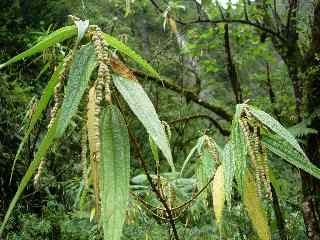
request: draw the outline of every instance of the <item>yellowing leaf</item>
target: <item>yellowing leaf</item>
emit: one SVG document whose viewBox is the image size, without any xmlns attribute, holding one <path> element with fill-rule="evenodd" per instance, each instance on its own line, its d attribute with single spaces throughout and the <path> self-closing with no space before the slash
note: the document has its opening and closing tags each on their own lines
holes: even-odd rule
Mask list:
<svg viewBox="0 0 320 240">
<path fill-rule="evenodd" d="M 271 240 L 271 236 L 270 231 L 264 210 L 262 206 L 261 199 L 258 197 L 256 189 L 256 184 L 254 180 L 254 178 L 250 172 L 247 172 L 245 176 L 243 199 L 244 204 L 250 218 L 253 226 L 258 235 L 261 240 Z"/>
<path fill-rule="evenodd" d="M 221 165 L 217 168 L 212 185 L 212 195 L 214 211 L 217 223 L 220 224 L 222 218 L 224 206 L 225 197 L 224 184 L 224 179 L 223 166 Z"/>
</svg>

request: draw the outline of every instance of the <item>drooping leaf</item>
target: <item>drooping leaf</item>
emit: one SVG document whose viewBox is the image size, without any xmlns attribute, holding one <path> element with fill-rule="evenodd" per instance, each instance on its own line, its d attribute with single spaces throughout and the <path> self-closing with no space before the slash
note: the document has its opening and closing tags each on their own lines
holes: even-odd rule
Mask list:
<svg viewBox="0 0 320 240">
<path fill-rule="evenodd" d="M 131 80 L 126 79 L 119 76 L 113 76 L 113 81 L 116 87 L 119 91 L 133 112 L 141 122 L 144 126 L 149 134 L 162 152 L 166 158 L 172 170 L 172 171 L 176 171 L 174 165 L 170 148 L 169 142 L 153 105 L 149 98 L 141 86 L 137 81 Z"/>
<path fill-rule="evenodd" d="M 156 70 L 150 65 L 139 55 L 133 50 L 119 40 L 112 36 L 105 33 L 103 33 L 103 37 L 107 44 L 111 46 L 129 57 L 138 64 L 150 74 L 155 77 L 157 78 L 161 78 L 160 77 Z"/>
<path fill-rule="evenodd" d="M 75 53 L 74 60 L 71 66 L 68 78 L 68 82 L 66 87 L 64 99 L 61 108 L 61 122 L 59 123 L 58 134 L 59 138 L 67 127 L 72 117 L 73 117 L 77 110 L 83 95 L 88 85 L 91 75 L 93 71 L 96 66 L 96 59 L 95 52 L 94 48 L 92 44 L 88 44 L 80 49 Z"/>
<path fill-rule="evenodd" d="M 200 137 L 197 141 L 196 145 L 192 148 L 185 160 L 182 167 L 180 173 L 180 175 L 181 177 L 186 166 L 190 160 L 191 158 L 194 154 L 197 149 L 198 151 L 198 153 L 201 154 L 201 149 L 204 143 L 204 139 L 205 139 L 204 136 Z"/>
<path fill-rule="evenodd" d="M 196 167 L 196 174 L 197 186 L 198 190 L 200 190 L 204 187 L 205 187 L 209 180 L 212 176 L 214 171 L 214 160 L 212 155 L 210 151 L 205 147 L 201 148 L 201 153 L 200 157 L 197 162 Z M 200 196 L 200 198 L 204 205 L 207 205 L 208 193 L 211 190 L 207 189 Z"/>
<path fill-rule="evenodd" d="M 22 179 L 18 188 L 10 204 L 3 221 L 0 230 L 0 236 L 2 235 L 3 231 L 8 220 L 16 204 L 28 183 L 31 178 L 38 167 L 41 161 L 45 156 L 48 150 L 55 138 L 58 124 L 58 120 L 60 116 L 60 112 L 58 112 L 56 120 L 53 124 L 51 128 L 49 128 L 47 133 L 41 142 L 35 154 L 35 156 L 33 160 L 29 166 L 26 173 Z"/>
<path fill-rule="evenodd" d="M 253 115 L 255 117 L 262 123 L 278 135 L 282 137 L 282 138 L 290 144 L 299 152 L 307 158 L 304 152 L 297 141 L 287 129 L 281 125 L 278 121 L 268 114 L 263 111 L 260 110 L 251 106 L 248 107 L 250 111 Z"/>
<path fill-rule="evenodd" d="M 263 135 L 262 138 L 262 143 L 272 152 L 298 168 L 303 170 L 317 178 L 320 179 L 320 169 L 310 162 L 309 159 L 305 158 L 305 156 L 296 150 L 291 144 L 287 142 L 282 140 L 283 139 L 279 137 L 274 135 L 269 134 L 267 135 Z"/>
<path fill-rule="evenodd" d="M 41 117 L 43 112 L 46 108 L 53 94 L 55 86 L 56 86 L 59 81 L 60 76 L 62 73 L 64 68 L 62 63 L 61 63 L 53 74 L 42 94 L 35 111 L 32 115 L 28 128 L 20 144 L 14 160 L 12 168 L 9 182 L 11 182 L 12 176 L 17 159 L 19 158 L 22 150 L 37 122 Z"/>
<path fill-rule="evenodd" d="M 224 169 L 222 165 L 220 165 L 217 169 L 215 174 L 214 179 L 212 183 L 212 194 L 213 206 L 217 224 L 219 224 L 221 223 L 224 206 L 225 197 L 224 184 Z"/>
<path fill-rule="evenodd" d="M 0 69 L 1 69 L 11 64 L 24 59 L 42 51 L 47 48 L 51 47 L 57 43 L 61 42 L 74 36 L 77 34 L 77 30 L 75 26 L 68 26 L 59 29 L 53 32 L 43 39 L 41 41 L 31 48 L 17 55 L 6 62 L 0 65 Z"/>
<path fill-rule="evenodd" d="M 240 127 L 239 122 L 235 122 L 235 124 L 233 124 L 231 135 L 231 143 L 233 147 L 232 150 L 233 150 L 232 157 L 234 159 L 235 165 L 235 175 L 236 179 L 240 192 L 244 191 L 243 190 L 244 184 L 244 179 L 246 171 L 245 172 L 247 165 L 247 149 L 244 134 L 241 128 Z"/>
<path fill-rule="evenodd" d="M 104 235 L 104 240 L 120 240 L 122 233 L 122 227 L 124 223 L 129 196 L 130 164 L 130 149 L 128 133 L 125 122 L 119 110 L 114 106 L 109 106 L 101 112 L 101 157 L 101 179 L 100 183 L 101 195 L 101 212 Z"/>
<path fill-rule="evenodd" d="M 227 203 L 230 209 L 231 205 L 231 198 L 233 182 L 234 177 L 235 173 L 235 162 L 233 156 L 233 146 L 231 142 L 228 142 L 225 146 L 223 150 L 222 157 L 222 161 L 224 176 L 224 190 Z"/>
<path fill-rule="evenodd" d="M 245 176 L 244 186 L 243 201 L 249 217 L 256 232 L 261 240 L 271 240 L 271 235 L 266 216 L 260 199 L 257 194 L 256 188 L 256 184 L 254 180 L 254 178 L 250 172 L 248 171 Z"/>
</svg>

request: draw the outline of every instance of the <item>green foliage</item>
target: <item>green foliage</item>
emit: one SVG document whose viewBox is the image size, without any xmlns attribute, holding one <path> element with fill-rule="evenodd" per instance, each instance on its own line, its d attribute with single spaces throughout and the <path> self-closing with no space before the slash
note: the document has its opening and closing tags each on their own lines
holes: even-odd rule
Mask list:
<svg viewBox="0 0 320 240">
<path fill-rule="evenodd" d="M 118 50 L 120 52 L 128 56 L 153 76 L 159 78 L 161 78 L 160 77 L 156 70 L 152 69 L 154 68 L 148 64 L 143 58 L 130 48 L 117 39 L 108 34 L 104 33 L 103 34 L 104 40 L 105 40 L 107 44 Z"/>
<path fill-rule="evenodd" d="M 122 233 L 122 228 L 125 219 L 129 196 L 130 164 L 130 149 L 128 133 L 127 131 L 125 122 L 120 112 L 116 106 L 109 106 L 101 112 L 101 152 L 102 156 L 101 163 L 101 179 L 100 183 L 101 189 L 101 202 L 102 222 L 104 234 L 104 239 L 120 240 Z"/>
<path fill-rule="evenodd" d="M 242 192 L 244 188 L 244 182 L 247 165 L 247 146 L 245 140 L 243 131 L 240 126 L 239 123 L 238 119 L 234 118 L 231 135 L 231 143 L 233 147 L 232 150 L 232 158 L 234 159 L 235 165 L 235 176 L 238 186 L 240 192 Z M 233 169 L 232 166 L 226 174 L 232 176 L 233 174 Z M 230 185 L 230 181 L 229 179 L 229 183 Z"/>
<path fill-rule="evenodd" d="M 277 47 L 270 40 L 272 32 L 263 40 L 263 28 L 253 32 L 251 23 L 258 24 L 263 22 L 263 14 L 254 1 L 247 5 L 249 25 L 229 23 L 230 46 L 235 68 L 241 83 L 243 99 L 251 99 L 252 105 L 262 107 L 265 112 L 246 104 L 237 105 L 230 131 L 229 139 L 216 129 L 230 127 L 230 120 L 217 117 L 215 111 L 207 107 L 211 101 L 222 101 L 227 112 L 234 104 L 234 98 L 229 79 L 225 70 L 226 53 L 221 48 L 225 31 L 223 25 L 218 23 L 207 28 L 205 24 L 194 24 L 186 29 L 177 24 L 175 31 L 162 32 L 162 20 L 149 1 L 128 1 L 125 6 L 130 6 L 130 11 L 123 12 L 124 4 L 118 0 L 99 2 L 74 1 L 72 11 L 76 11 L 121 40 L 102 32 L 104 45 L 98 46 L 96 27 L 88 25 L 86 21 L 76 21 L 74 26 L 48 34 L 53 26 L 42 23 L 24 31 L 37 30 L 26 37 L 19 33 L 18 42 L 29 45 L 36 40 L 39 44 L 3 64 L 0 68 L 42 51 L 42 55 L 19 66 L 19 71 L 13 67 L 4 69 L 11 78 L 1 77 L 5 83 L 0 92 L 1 99 L 12 100 L 15 104 L 6 104 L 1 110 L 1 118 L 6 123 L 0 126 L 0 130 L 13 125 L 24 114 L 15 109 L 19 91 L 7 91 L 10 86 L 17 86 L 16 82 L 30 86 L 35 95 L 45 86 L 48 75 L 54 68 L 59 57 L 72 50 L 75 55 L 67 84 L 65 88 L 63 105 L 60 111 L 63 115 L 54 126 L 58 129 L 59 143 L 43 132 L 46 121 L 39 121 L 52 95 L 57 79 L 52 78 L 43 94 L 33 115 L 27 114 L 22 124 L 26 132 L 16 155 L 16 159 L 24 153 L 12 179 L 14 184 L 34 153 L 36 158 L 31 164 L 6 214 L 9 215 L 25 187 L 26 193 L 21 203 L 28 206 L 23 214 L 20 208 L 9 219 L 8 239 L 45 239 L 51 236 L 61 239 L 101 239 L 103 227 L 107 239 L 119 239 L 122 231 L 124 239 L 155 239 L 172 238 L 172 228 L 163 201 L 172 209 L 175 225 L 181 239 L 271 239 L 270 229 L 274 239 L 279 239 L 276 219 L 272 210 L 271 201 L 264 198 L 270 179 L 275 186 L 288 233 L 288 239 L 302 239 L 306 236 L 299 206 L 301 194 L 298 174 L 293 174 L 281 158 L 316 177 L 320 176 L 319 169 L 308 160 L 295 138 L 302 135 L 308 139 L 318 133 L 316 125 L 309 123 L 292 130 L 282 127 L 294 125 L 298 119 L 292 117 L 295 99 L 292 95 L 291 80 L 287 72 L 287 61 L 279 61 L 279 53 L 273 52 Z M 164 15 L 188 21 L 203 13 L 211 19 L 220 19 L 223 12 L 228 18 L 243 19 L 245 1 L 241 1 L 226 10 L 209 1 L 199 1 L 159 2 L 160 9 L 165 9 Z M 109 71 L 95 71 L 95 65 L 109 67 L 109 57 L 116 55 L 114 59 L 128 60 L 138 65 L 156 81 L 149 81 L 145 77 L 143 89 L 135 80 L 127 80 L 116 76 L 111 80 L 107 78 Z M 124 144 L 117 144 L 119 125 L 126 128 L 118 108 L 126 116 L 126 121 L 132 135 L 141 145 L 141 158 L 145 162 L 143 172 L 137 158 L 132 158 L 131 167 L 127 161 L 121 161 L 121 154 L 130 155 L 127 132 Z M 90 139 L 94 138 L 94 144 L 102 146 L 102 154 L 90 147 L 90 164 L 88 174 L 84 174 L 79 159 L 86 155 L 86 139 L 79 144 L 79 128 L 91 126 Z M 26 183 L 34 171 L 52 142 L 57 144 L 46 157 L 47 165 L 43 174 L 41 188 L 36 190 L 30 185 L 26 189 Z M 11 158 L 8 149 L 14 151 L 20 140 L 16 131 L 7 130 L 5 136 L 14 140 L 3 151 L 1 139 L 0 154 L 6 159 L 0 163 L 4 173 Z M 213 137 L 221 146 L 227 142 L 220 154 L 217 143 L 214 153 L 207 145 L 208 136 Z M 264 165 L 272 168 L 271 175 L 256 162 L 263 156 L 266 146 L 269 153 Z M 60 44 L 64 40 L 75 35 L 78 30 L 78 40 L 69 48 Z M 163 76 L 168 76 L 174 85 L 161 84 L 159 75 L 148 62 L 155 66 Z M 158 114 L 170 125 L 172 132 L 169 143 L 166 132 L 159 119 Z M 119 91 L 137 118 L 132 118 L 117 96 Z M 91 113 L 87 114 L 87 90 L 90 85 L 94 91 L 91 97 Z M 287 20 L 286 5 L 278 5 L 277 10 L 282 20 Z M 221 209 L 226 199 L 230 211 L 216 211 L 217 219 L 213 218 L 213 209 Z M 169 165 L 174 172 L 174 165 L 182 167 L 180 174 L 163 172 Z M 93 169 L 102 171 L 96 171 L 101 191 L 93 189 L 95 178 Z M 17 7 L 27 16 L 29 3 L 22 3 Z M 28 94 L 21 92 L 21 107 L 31 98 Z M 130 180 L 132 196 L 127 207 L 130 172 L 135 176 Z M 212 186 L 213 195 L 208 195 L 208 188 L 198 195 L 203 186 Z M 87 196 L 82 199 L 83 207 L 78 211 L 79 199 L 84 190 Z M 251 173 L 265 177 L 265 182 L 255 180 Z M 264 27 L 281 34 L 273 25 L 263 24 Z M 94 200 L 101 203 L 102 219 L 98 219 L 99 207 Z M 125 44 L 144 53 L 144 59 Z M 10 54 L 1 52 L 1 60 L 6 61 Z M 9 192 L 0 202 L 6 203 L 11 197 Z M 269 91 L 269 83 L 275 92 L 273 100 Z M 266 75 L 266 63 L 271 68 L 270 75 Z M 61 206 L 49 211 L 49 204 Z M 14 52 L 22 47 L 17 44 L 10 52 Z M 247 123 L 249 129 L 243 129 L 242 120 Z M 140 152 L 133 144 L 133 155 Z M 253 159 L 251 152 L 252 148 L 258 159 Z M 1 29 L 6 31 L 11 26 L 4 25 Z M 158 153 L 158 147 L 169 164 Z M 216 171 L 214 186 L 210 184 Z M 52 53 L 48 46 L 57 46 Z M 266 112 L 273 112 L 277 121 Z M 11 219 L 18 219 L 16 228 Z M 16 23 L 20 25 L 23 20 L 17 18 Z M 14 186 L 4 187 L 15 191 Z M 304 145 L 309 141 L 299 140 Z M 85 57 L 77 56 L 81 51 Z M 7 215 L 1 229 L 8 220 Z M 108 8 L 107 18 L 103 16 Z M 180 46 L 182 38 L 186 43 Z M 165 92 L 162 88 L 173 90 Z M 62 134 L 68 128 L 68 134 Z M 149 186 L 152 180 L 155 186 Z M 242 213 L 247 210 L 248 216 Z"/>
<path fill-rule="evenodd" d="M 8 61 L 0 65 L 0 69 L 1 69 L 11 64 L 24 59 L 42 51 L 56 44 L 72 37 L 76 35 L 76 28 L 73 26 L 67 26 L 55 31 L 43 39 L 41 41 L 31 48 L 25 51 L 14 57 Z"/>
<path fill-rule="evenodd" d="M 41 161 L 45 156 L 50 147 L 55 139 L 57 131 L 58 123 L 56 119 L 53 124 L 51 128 L 49 128 L 47 133 L 39 146 L 37 151 L 33 160 L 28 168 L 26 173 L 22 179 L 20 184 L 14 197 L 10 203 L 10 204 L 0 228 L 0 236 L 1 236 L 4 230 L 6 224 L 16 204 L 24 190 L 34 173 L 37 169 Z M 57 114 L 57 119 L 60 119 L 59 118 L 60 113 Z"/>
<path fill-rule="evenodd" d="M 250 107 L 250 113 L 252 113 L 254 117 L 255 117 L 263 124 L 271 130 L 281 137 L 290 144 L 298 151 L 307 158 L 305 154 L 297 141 L 286 128 L 281 125 L 281 124 L 268 114 L 264 112 L 253 107 Z"/>
<path fill-rule="evenodd" d="M 283 141 L 279 136 L 275 135 L 267 134 L 269 135 L 263 135 L 262 140 L 263 142 L 269 150 L 283 159 L 287 161 L 298 168 L 303 170 L 308 173 L 317 178 L 320 179 L 320 169 L 313 164 L 302 154 L 292 147 L 292 145 L 288 143 Z"/>
<path fill-rule="evenodd" d="M 67 86 L 65 92 L 65 96 L 61 108 L 61 116 L 57 132 L 57 136 L 61 137 L 69 123 L 72 117 L 73 117 L 77 110 L 84 93 L 88 86 L 90 79 L 92 73 L 96 66 L 96 60 L 94 48 L 92 44 L 88 44 L 76 52 L 70 70 L 68 77 L 68 81 Z"/>
<path fill-rule="evenodd" d="M 114 76 L 113 79 L 115 85 L 126 101 L 131 109 L 145 127 L 147 131 L 153 139 L 166 158 L 172 170 L 175 171 L 175 169 L 168 140 L 157 114 L 152 103 L 139 83 L 135 81 L 131 80 L 125 79 L 119 76 Z"/>
</svg>

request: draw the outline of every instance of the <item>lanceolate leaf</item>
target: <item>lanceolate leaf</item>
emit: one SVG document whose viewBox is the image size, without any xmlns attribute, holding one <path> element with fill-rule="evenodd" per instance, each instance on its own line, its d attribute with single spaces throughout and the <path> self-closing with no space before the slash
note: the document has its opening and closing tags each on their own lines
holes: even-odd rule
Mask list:
<svg viewBox="0 0 320 240">
<path fill-rule="evenodd" d="M 22 179 L 17 191 L 13 199 L 10 204 L 3 221 L 0 230 L 0 236 L 2 235 L 3 231 L 8 220 L 12 212 L 12 211 L 24 190 L 34 173 L 37 169 L 41 161 L 45 156 L 55 137 L 58 123 L 57 119 L 56 121 L 53 124 L 51 128 L 50 128 L 40 144 L 33 160 L 28 168 L 26 173 Z M 60 116 L 60 111 L 57 115 L 58 120 Z"/>
<path fill-rule="evenodd" d="M 283 141 L 280 137 L 272 135 L 263 135 L 262 138 L 262 142 L 270 151 L 279 156 L 290 163 L 298 168 L 303 170 L 307 172 L 317 178 L 320 179 L 320 169 L 318 168 L 314 165 L 307 159 L 302 154 L 292 147 L 292 145 L 287 142 Z"/>
<path fill-rule="evenodd" d="M 246 171 L 245 172 L 247 165 L 247 152 L 245 140 L 243 131 L 240 127 L 239 122 L 235 122 L 233 125 L 232 131 L 231 142 L 233 147 L 233 151 L 232 158 L 234 159 L 235 165 L 235 175 L 236 179 L 240 192 L 244 191 L 243 190 L 244 184 L 244 179 Z"/>
<path fill-rule="evenodd" d="M 61 121 L 59 124 L 58 132 L 57 133 L 59 137 L 63 134 L 71 119 L 73 117 L 77 110 L 83 95 L 88 85 L 91 75 L 93 71 L 96 66 L 96 59 L 95 52 L 94 48 L 92 44 L 88 44 L 75 53 L 74 60 L 71 66 L 68 78 L 68 82 L 66 87 L 64 99 L 61 108 Z"/>
<path fill-rule="evenodd" d="M 297 141 L 288 130 L 281 125 L 278 121 L 268 114 L 262 111 L 251 106 L 249 106 L 250 112 L 262 123 L 278 135 L 282 137 L 282 138 L 290 144 L 298 151 L 307 158 L 305 154 L 300 146 Z"/>
<path fill-rule="evenodd" d="M 101 118 L 101 168 L 101 179 L 100 183 L 101 187 L 101 212 L 104 235 L 104 240 L 120 240 L 122 233 L 122 227 L 124 223 L 129 196 L 130 164 L 130 152 L 128 132 L 123 118 L 119 110 L 114 106 L 109 106 L 102 111 Z"/>
<path fill-rule="evenodd" d="M 160 77 L 156 70 L 152 69 L 154 68 L 148 64 L 143 58 L 130 48 L 119 40 L 112 36 L 105 33 L 103 33 L 103 37 L 107 44 L 111 46 L 129 57 L 146 70 L 148 73 L 157 78 L 161 78 Z"/>
<path fill-rule="evenodd" d="M 264 210 L 262 206 L 261 200 L 259 198 L 256 191 L 256 184 L 252 175 L 250 172 L 247 172 L 245 177 L 245 181 L 243 197 L 243 201 L 248 214 L 254 228 L 258 235 L 261 240 L 271 240 L 271 235 L 270 231 Z"/>
<path fill-rule="evenodd" d="M 224 185 L 224 170 L 222 165 L 221 165 L 217 168 L 212 185 L 212 191 L 213 205 L 217 224 L 220 224 L 222 219 L 222 215 L 224 207 L 225 196 Z"/>
<path fill-rule="evenodd" d="M 209 180 L 212 176 L 215 169 L 214 167 L 215 163 L 212 154 L 213 153 L 209 151 L 207 147 L 202 147 L 201 152 L 201 156 L 198 160 L 196 167 L 197 186 L 199 190 L 203 188 L 208 182 Z M 200 199 L 202 200 L 205 205 L 207 204 L 208 192 L 210 192 L 206 190 L 205 192 L 200 195 Z"/>
<path fill-rule="evenodd" d="M 42 112 L 46 109 L 47 105 L 53 94 L 55 86 L 59 82 L 59 78 L 63 70 L 63 64 L 60 64 L 54 73 L 49 81 L 47 86 L 44 90 L 40 99 L 38 103 L 35 111 L 32 115 L 28 128 L 20 144 L 14 160 L 11 173 L 10 180 L 9 182 L 11 182 L 12 176 L 16 162 L 20 155 L 24 145 L 27 141 L 29 137 L 29 136 L 38 120 L 41 118 Z"/>
<path fill-rule="evenodd" d="M 11 64 L 31 56 L 42 51 L 47 48 L 51 47 L 57 43 L 61 42 L 74 36 L 77 34 L 77 30 L 75 26 L 69 26 L 58 29 L 54 32 L 50 34 L 34 46 L 31 48 L 23 52 L 12 58 L 6 62 L 0 65 L 0 69 L 1 69 Z"/>
<path fill-rule="evenodd" d="M 231 142 L 229 142 L 225 145 L 222 156 L 222 161 L 224 176 L 224 188 L 225 196 L 229 209 L 231 206 L 231 198 L 233 181 L 235 173 L 235 162 L 233 156 L 233 146 Z"/>
<path fill-rule="evenodd" d="M 204 138 L 205 140 L 204 136 L 203 136 L 199 138 L 196 144 L 191 150 L 185 160 L 183 164 L 182 168 L 180 172 L 180 175 L 181 177 L 186 166 L 190 160 L 191 158 L 194 154 L 197 149 L 198 151 L 198 153 L 201 154 L 201 149 L 204 143 Z"/>
<path fill-rule="evenodd" d="M 139 83 L 133 80 L 129 80 L 118 76 L 113 76 L 113 81 L 116 87 L 124 98 L 127 103 L 131 109 L 144 126 L 149 134 L 162 152 L 166 158 L 172 170 L 175 171 L 175 169 L 168 140 L 157 114 L 152 103 L 147 95 Z"/>
</svg>

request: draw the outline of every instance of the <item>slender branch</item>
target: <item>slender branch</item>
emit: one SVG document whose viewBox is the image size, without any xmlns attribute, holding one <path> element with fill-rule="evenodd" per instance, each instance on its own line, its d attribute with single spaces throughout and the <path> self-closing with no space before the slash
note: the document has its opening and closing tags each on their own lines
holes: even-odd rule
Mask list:
<svg viewBox="0 0 320 240">
<path fill-rule="evenodd" d="M 174 84 L 169 81 L 162 78 L 161 79 L 153 76 L 148 75 L 145 73 L 135 69 L 131 69 L 135 76 L 140 78 L 143 79 L 149 80 L 155 83 L 164 88 L 166 88 L 173 91 L 178 93 L 186 97 L 192 101 L 198 104 L 220 116 L 222 118 L 227 121 L 231 121 L 232 119 L 232 114 L 227 111 L 222 107 L 215 104 L 209 103 L 204 101 L 193 92 L 180 87 Z"/>
<path fill-rule="evenodd" d="M 247 4 L 246 0 L 243 0 L 243 6 L 245 18 L 248 22 L 249 19 L 247 9 Z"/>
<path fill-rule="evenodd" d="M 251 26 L 256 28 L 273 36 L 277 38 L 283 42 L 286 42 L 287 40 L 283 38 L 280 34 L 255 22 L 249 21 L 251 20 L 239 19 L 223 19 L 213 20 L 208 19 L 204 20 L 197 20 L 183 23 L 186 25 L 196 24 L 205 23 L 217 24 L 226 23 L 231 23 L 229 24 L 237 23 Z"/>
<path fill-rule="evenodd" d="M 235 66 L 235 65 L 233 62 L 233 61 L 231 53 L 229 35 L 229 29 L 228 24 L 225 24 L 224 27 L 224 38 L 225 58 L 227 60 L 225 60 L 228 73 L 231 84 L 236 100 L 237 103 L 241 103 L 242 101 L 242 93 L 239 80 Z"/>
<path fill-rule="evenodd" d="M 273 185 L 271 183 L 270 185 L 272 194 L 273 198 L 272 197 L 273 208 L 275 213 L 277 226 L 278 226 L 280 238 L 282 240 L 286 240 L 287 238 L 287 232 L 285 226 L 285 222 L 283 218 L 283 215 L 281 211 L 278 197 L 275 189 Z"/>
<path fill-rule="evenodd" d="M 267 84 L 269 96 L 270 102 L 271 102 L 273 111 L 278 120 L 280 120 L 279 112 L 278 111 L 275 105 L 276 103 L 275 93 L 274 93 L 271 82 L 271 72 L 270 65 L 268 62 L 266 68 L 267 72 Z"/>
<path fill-rule="evenodd" d="M 174 219 L 172 213 L 172 211 L 168 204 L 166 200 L 161 193 L 154 183 L 150 174 L 146 163 L 142 156 L 140 146 L 137 139 L 136 138 L 132 133 L 132 132 L 127 123 L 126 118 L 125 120 L 130 138 L 133 143 L 134 148 L 136 156 L 139 160 L 141 164 L 148 181 L 152 189 L 152 190 L 156 195 L 158 199 L 164 207 L 166 212 L 168 216 L 169 222 L 171 226 L 174 236 L 175 240 L 179 240 L 179 237 L 176 228 Z M 117 96 L 115 95 L 117 103 L 121 112 L 123 112 L 120 102 Z"/>
<path fill-rule="evenodd" d="M 198 19 L 192 21 L 186 22 L 185 22 L 172 16 L 168 14 L 168 17 L 170 17 L 176 21 L 178 23 L 183 25 L 187 25 L 205 23 L 217 24 L 224 23 L 237 23 L 251 26 L 256 28 L 273 36 L 277 38 L 283 42 L 286 42 L 286 38 L 285 40 L 280 34 L 276 32 L 271 29 L 265 27 L 258 23 L 254 22 L 244 19 L 220 19 L 216 20 L 204 19 L 206 20 Z M 152 4 L 156 8 L 159 13 L 163 13 L 165 11 L 161 9 L 161 8 L 156 2 L 155 0 L 150 0 Z"/>
<path fill-rule="evenodd" d="M 187 122 L 196 119 L 200 118 L 207 119 L 218 129 L 223 136 L 227 136 L 231 133 L 230 132 L 229 130 L 224 128 L 214 119 L 211 116 L 203 114 L 199 114 L 197 115 L 196 115 L 180 118 L 169 122 L 169 124 L 174 124 L 180 122 Z"/>
</svg>

